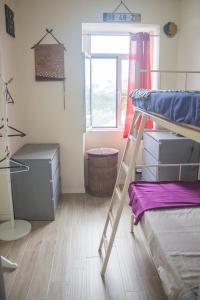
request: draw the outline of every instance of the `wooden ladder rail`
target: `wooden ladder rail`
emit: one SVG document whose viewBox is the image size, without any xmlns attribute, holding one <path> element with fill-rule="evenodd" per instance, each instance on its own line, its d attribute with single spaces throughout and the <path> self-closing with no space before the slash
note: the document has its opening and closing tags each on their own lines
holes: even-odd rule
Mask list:
<svg viewBox="0 0 200 300">
<path fill-rule="evenodd" d="M 117 230 L 120 219 L 123 209 L 127 195 L 128 187 L 131 180 L 135 180 L 135 174 L 134 170 L 136 165 L 136 160 L 145 126 L 146 120 L 149 118 L 145 115 L 142 115 L 140 126 L 137 133 L 137 138 L 135 136 L 137 129 L 137 123 L 140 116 L 142 112 L 135 111 L 133 120 L 131 126 L 126 146 L 120 166 L 116 182 L 108 211 L 107 216 L 102 235 L 99 247 L 99 252 L 101 256 L 103 244 L 105 249 L 105 256 L 103 260 L 103 263 L 101 271 L 101 275 L 104 276 L 107 266 L 111 252 Z M 115 202 L 116 196 L 118 197 L 119 201 L 117 210 L 115 218 L 113 215 L 112 209 Z M 125 179 L 122 191 L 121 192 L 119 186 L 122 173 L 125 173 Z M 131 146 L 129 155 L 130 155 L 129 165 L 125 164 L 125 160 L 127 156 L 130 143 L 134 144 Z M 111 224 L 112 231 L 109 240 L 108 240 L 106 235 L 109 223 Z"/>
</svg>

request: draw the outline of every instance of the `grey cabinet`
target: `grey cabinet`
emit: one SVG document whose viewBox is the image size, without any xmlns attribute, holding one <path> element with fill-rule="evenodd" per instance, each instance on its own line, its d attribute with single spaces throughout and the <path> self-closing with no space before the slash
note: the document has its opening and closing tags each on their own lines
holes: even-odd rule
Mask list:
<svg viewBox="0 0 200 300">
<path fill-rule="evenodd" d="M 52 220 L 55 218 L 55 214 L 59 199 L 60 191 L 60 176 L 59 153 L 59 144 L 26 144 L 13 155 L 13 158 L 29 166 L 30 168 L 29 172 L 11 174 L 11 178 L 14 212 L 16 220 L 17 219 L 21 218 L 29 220 Z"/>
<path fill-rule="evenodd" d="M 189 139 L 175 134 L 171 132 L 167 131 L 154 131 L 150 132 L 144 132 L 144 152 L 143 158 L 145 164 L 161 164 L 192 163 L 198 163 L 200 159 L 200 144 Z M 142 179 L 149 181 L 173 181 L 179 179 L 179 167 L 173 167 L 154 167 L 144 168 L 142 172 Z M 193 181 L 198 179 L 198 166 L 187 166 L 182 168 L 181 180 L 189 180 Z"/>
</svg>

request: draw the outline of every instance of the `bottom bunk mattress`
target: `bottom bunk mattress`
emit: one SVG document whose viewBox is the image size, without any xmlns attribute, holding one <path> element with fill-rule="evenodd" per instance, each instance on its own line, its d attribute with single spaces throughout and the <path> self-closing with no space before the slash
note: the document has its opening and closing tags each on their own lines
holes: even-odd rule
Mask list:
<svg viewBox="0 0 200 300">
<path fill-rule="evenodd" d="M 195 300 L 200 299 L 200 207 L 183 207 L 181 208 L 175 208 L 155 209 L 147 211 L 143 215 L 139 223 L 144 234 L 147 244 L 160 277 L 164 289 L 166 294 L 170 300 Z"/>
<path fill-rule="evenodd" d="M 138 90 L 131 92 L 130 96 L 132 97 L 133 103 L 135 106 L 143 110 L 161 115 L 172 121 L 180 123 L 191 124 L 191 125 L 200 126 L 200 92 L 194 91 L 196 92 L 188 91 L 151 91 L 147 90 L 146 92 L 139 92 L 139 96 L 137 96 Z"/>
</svg>

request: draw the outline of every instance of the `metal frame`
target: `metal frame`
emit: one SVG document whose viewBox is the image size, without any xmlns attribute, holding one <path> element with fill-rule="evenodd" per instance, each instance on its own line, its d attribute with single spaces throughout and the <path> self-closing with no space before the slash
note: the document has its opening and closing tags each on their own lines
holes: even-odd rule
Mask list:
<svg viewBox="0 0 200 300">
<path fill-rule="evenodd" d="M 187 86 L 188 80 L 188 75 L 191 74 L 200 74 L 200 71 L 194 71 L 182 70 L 176 71 L 178 70 L 162 70 L 146 69 L 141 69 L 140 72 L 151 73 L 158 73 L 159 75 L 159 82 L 160 80 L 159 85 L 161 89 L 162 80 L 161 82 L 161 76 L 163 73 L 168 74 L 185 74 L 185 82 L 184 86 L 185 90 L 187 89 L 188 85 Z"/>
<path fill-rule="evenodd" d="M 161 126 L 171 131 L 182 135 L 188 138 L 200 143 L 200 131 L 184 126 L 180 124 L 174 123 L 161 117 L 154 115 L 136 108 L 133 120 L 128 137 L 126 146 L 119 170 L 116 183 L 109 208 L 100 243 L 99 248 L 99 252 L 102 257 L 102 249 L 104 244 L 105 250 L 105 255 L 103 258 L 103 263 L 101 271 L 101 275 L 104 276 L 110 256 L 118 226 L 125 202 L 126 202 L 128 186 L 129 186 L 130 182 L 135 180 L 135 175 L 136 167 L 154 167 L 158 165 L 144 165 L 136 166 L 137 155 L 140 145 L 145 126 L 146 120 L 151 120 Z M 193 163 L 189 164 L 158 164 L 160 166 L 164 166 L 166 167 L 174 165 L 175 166 L 179 166 L 179 179 L 181 175 L 182 166 L 196 165 L 200 165 L 200 163 Z M 120 188 L 121 183 L 120 181 L 122 173 L 125 173 L 126 177 L 122 190 Z M 110 223 L 112 229 L 111 234 L 108 238 L 107 235 L 107 230 Z M 113 209 L 114 204 L 118 205 L 116 216 L 113 215 Z M 141 121 L 140 126 L 138 131 L 137 129 L 137 120 L 141 115 Z M 133 232 L 133 228 L 134 214 L 131 217 L 131 232 Z M 127 157 L 128 149 L 130 149 L 128 158 L 129 161 L 127 165 Z M 200 176 L 200 170 L 199 173 Z"/>
</svg>

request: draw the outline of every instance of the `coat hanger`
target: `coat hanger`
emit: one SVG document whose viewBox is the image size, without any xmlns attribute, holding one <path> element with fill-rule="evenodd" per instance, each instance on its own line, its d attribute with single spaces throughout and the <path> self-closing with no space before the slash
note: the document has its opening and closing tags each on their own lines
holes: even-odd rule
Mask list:
<svg viewBox="0 0 200 300">
<path fill-rule="evenodd" d="M 14 132 L 18 132 L 15 134 L 8 134 L 8 137 L 24 137 L 27 135 L 25 133 L 9 125 L 7 125 L 8 129 L 9 127 L 10 129 L 16 131 Z M 4 125 L 2 125 L 1 127 L 0 125 L 0 130 L 4 128 Z M 3 137 L 1 133 L 0 136 L 1 137 Z"/>
<path fill-rule="evenodd" d="M 11 80 L 6 81 L 2 78 L 1 78 L 3 81 L 5 85 L 5 94 L 6 102 L 9 103 L 14 104 L 14 100 L 8 88 L 8 86 L 13 80 L 13 78 L 9 79 Z"/>
<path fill-rule="evenodd" d="M 4 157 L 0 159 L 0 170 L 2 170 L 11 169 L 9 170 L 15 169 L 15 171 L 9 172 L 12 173 L 16 173 L 20 172 L 29 171 L 29 166 L 28 166 L 25 164 L 15 159 L 10 157 L 10 153 L 7 145 L 6 148 L 6 153 Z M 2 166 L 1 165 L 1 164 L 6 161 L 7 161 L 8 165 Z M 12 165 L 10 163 L 11 161 Z M 16 170 L 17 168 L 19 170 Z"/>
<path fill-rule="evenodd" d="M 4 170 L 8 169 L 12 170 L 13 169 L 19 169 L 15 171 L 11 171 L 11 173 L 17 173 L 27 171 L 29 171 L 29 166 L 26 165 L 15 159 L 11 158 L 9 158 L 9 153 L 7 153 L 0 161 L 0 170 Z M 1 163 L 7 160 L 12 163 L 12 165 L 8 164 L 10 165 L 1 166 Z"/>
</svg>

